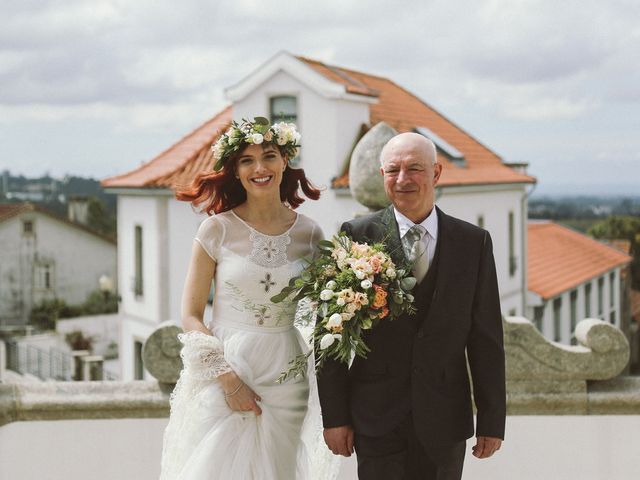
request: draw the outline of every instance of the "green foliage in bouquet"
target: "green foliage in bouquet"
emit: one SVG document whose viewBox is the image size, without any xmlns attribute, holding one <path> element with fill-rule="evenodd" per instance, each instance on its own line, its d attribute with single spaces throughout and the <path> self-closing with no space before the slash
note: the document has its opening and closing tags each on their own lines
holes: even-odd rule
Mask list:
<svg viewBox="0 0 640 480">
<path fill-rule="evenodd" d="M 373 328 L 380 322 L 394 320 L 402 315 L 415 313 L 414 298 L 410 291 L 416 286 L 416 280 L 407 269 L 396 267 L 383 242 L 371 245 L 355 242 L 342 232 L 331 240 L 321 240 L 318 245 L 318 254 L 298 276 L 291 279 L 287 287 L 270 299 L 275 303 L 290 299 L 303 302 L 296 320 L 303 326 L 313 326 L 310 341 L 312 351 L 299 355 L 290 362 L 290 368 L 280 376 L 279 382 L 305 375 L 309 356 L 315 350 L 315 367 L 318 372 L 326 360 L 331 359 L 348 364 L 354 355 L 365 357 L 370 350 L 363 340 L 363 331 Z"/>
</svg>

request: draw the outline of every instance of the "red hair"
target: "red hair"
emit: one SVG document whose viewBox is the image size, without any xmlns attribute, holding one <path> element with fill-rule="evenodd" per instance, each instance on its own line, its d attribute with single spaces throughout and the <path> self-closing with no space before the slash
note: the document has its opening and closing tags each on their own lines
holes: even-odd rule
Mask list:
<svg viewBox="0 0 640 480">
<path fill-rule="evenodd" d="M 241 150 L 225 161 L 221 170 L 202 173 L 198 174 L 190 186 L 178 187 L 175 194 L 178 200 L 191 202 L 193 206 L 200 209 L 210 215 L 230 210 L 245 202 L 247 198 L 246 191 L 239 180 L 235 175 L 235 168 L 236 160 L 242 152 Z M 307 198 L 318 200 L 321 192 L 307 179 L 303 169 L 292 169 L 287 163 L 280 186 L 280 199 L 294 209 L 306 200 L 299 195 L 300 188 Z M 279 146 L 275 144 L 282 156 L 287 157 Z"/>
</svg>

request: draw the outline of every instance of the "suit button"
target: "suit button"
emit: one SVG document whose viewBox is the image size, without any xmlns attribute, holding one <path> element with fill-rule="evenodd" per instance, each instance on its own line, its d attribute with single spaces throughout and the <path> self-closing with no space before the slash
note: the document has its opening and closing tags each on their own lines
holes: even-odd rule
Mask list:
<svg viewBox="0 0 640 480">
<path fill-rule="evenodd" d="M 421 368 L 419 367 L 414 367 L 413 369 L 413 373 L 417 375 L 417 374 L 421 373 Z"/>
<path fill-rule="evenodd" d="M 417 337 L 419 338 L 423 338 L 424 336 L 424 332 L 421 330 L 417 332 Z"/>
</svg>

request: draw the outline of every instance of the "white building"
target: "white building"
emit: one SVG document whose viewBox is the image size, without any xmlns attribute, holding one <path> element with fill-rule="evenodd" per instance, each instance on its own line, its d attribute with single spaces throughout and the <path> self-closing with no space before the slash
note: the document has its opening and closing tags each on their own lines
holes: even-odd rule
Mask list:
<svg viewBox="0 0 640 480">
<path fill-rule="evenodd" d="M 531 221 L 528 226 L 528 270 L 529 274 L 527 315 L 547 338 L 557 342 L 575 344 L 574 332 L 577 322 L 585 318 L 599 318 L 621 328 L 621 271 L 631 262 L 631 257 L 618 250 L 565 227 L 549 221 Z"/>
<path fill-rule="evenodd" d="M 19 325 L 26 324 L 33 306 L 46 299 L 60 299 L 69 304 L 79 304 L 85 301 L 88 294 L 100 287 L 98 281 L 102 274 L 116 280 L 116 245 L 114 241 L 78 224 L 67 220 L 29 203 L 0 205 L 0 325 Z"/>
<path fill-rule="evenodd" d="M 334 233 L 341 223 L 364 209 L 351 196 L 348 189 L 348 162 L 352 149 L 364 132 L 382 120 L 400 132 L 417 131 L 433 139 L 437 146 L 443 167 L 437 203 L 445 212 L 487 228 L 493 237 L 503 311 L 510 314 L 524 315 L 526 307 L 526 248 L 527 188 L 536 180 L 522 171 L 524 167 L 505 164 L 499 156 L 421 100 L 388 79 L 329 65 L 283 52 L 275 56 L 247 77 L 226 91 L 231 105 L 153 159 L 132 171 L 103 181 L 103 186 L 118 196 L 118 268 L 122 299 L 120 312 L 122 319 L 120 352 L 123 366 L 123 379 L 144 378 L 140 356 L 142 343 L 156 325 L 167 320 L 179 322 L 181 294 L 193 237 L 202 217 L 193 214 L 191 207 L 172 198 L 175 185 L 189 183 L 197 172 L 210 169 L 213 164 L 209 150 L 217 135 L 232 120 L 262 116 L 293 121 L 298 125 L 303 137 L 300 161 L 310 179 L 327 188 L 319 202 L 306 201 L 299 210 L 318 221 L 327 235 Z"/>
</svg>

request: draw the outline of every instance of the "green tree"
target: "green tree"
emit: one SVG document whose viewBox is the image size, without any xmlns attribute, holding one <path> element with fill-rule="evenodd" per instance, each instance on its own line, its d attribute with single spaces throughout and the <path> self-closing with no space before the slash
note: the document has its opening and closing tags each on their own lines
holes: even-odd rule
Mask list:
<svg viewBox="0 0 640 480">
<path fill-rule="evenodd" d="M 109 213 L 104 203 L 96 197 L 93 196 L 88 199 L 87 225 L 92 229 L 104 235 L 111 237 L 116 237 L 116 223 L 115 216 Z"/>
<path fill-rule="evenodd" d="M 63 300 L 57 299 L 44 300 L 39 304 L 33 307 L 30 316 L 30 323 L 41 330 L 54 330 L 58 319 L 76 317 L 82 314 L 81 306 L 69 305 Z"/>
<path fill-rule="evenodd" d="M 622 239 L 630 241 L 631 245 L 631 254 L 633 258 L 630 266 L 632 281 L 632 288 L 636 290 L 640 290 L 640 217 L 634 216 L 612 216 L 595 224 L 589 229 L 588 233 L 596 239 L 605 239 L 609 240 Z"/>
</svg>

